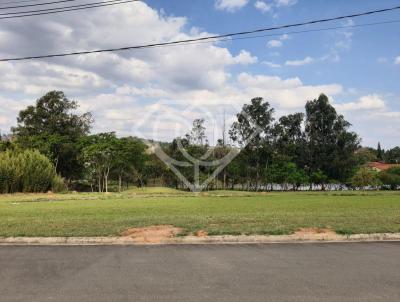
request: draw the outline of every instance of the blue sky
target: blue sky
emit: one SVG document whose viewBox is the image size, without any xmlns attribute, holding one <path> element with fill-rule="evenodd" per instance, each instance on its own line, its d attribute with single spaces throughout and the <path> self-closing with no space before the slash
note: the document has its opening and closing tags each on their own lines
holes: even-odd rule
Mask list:
<svg viewBox="0 0 400 302">
<path fill-rule="evenodd" d="M 376 93 L 385 94 L 394 93 L 399 96 L 400 87 L 398 78 L 400 74 L 400 68 L 393 63 L 400 52 L 400 23 L 394 23 L 360 28 L 298 34 L 289 34 L 291 38 L 283 42 L 281 47 L 267 48 L 267 41 L 272 40 L 280 40 L 276 37 L 232 41 L 224 44 L 235 53 L 244 48 L 258 57 L 259 61 L 267 61 L 282 65 L 287 60 L 298 60 L 310 57 L 317 59 L 328 55 L 334 44 L 345 40 L 343 32 L 352 32 L 351 40 L 344 47 L 337 49 L 340 56 L 340 62 L 319 61 L 295 68 L 287 67 L 276 69 L 272 69 L 262 64 L 256 64 L 246 68 L 246 70 L 258 73 L 266 71 L 271 74 L 276 74 L 283 77 L 299 77 L 306 82 L 314 84 L 320 84 L 328 82 L 338 82 L 347 87 L 357 89 L 361 94 Z M 319 0 L 305 0 L 291 1 L 292 5 L 276 7 L 273 1 L 261 1 L 273 6 L 270 11 L 263 13 L 254 6 L 257 1 L 248 1 L 246 5 L 233 11 L 216 9 L 214 1 L 195 0 L 191 1 L 173 0 L 165 1 L 149 0 L 150 6 L 162 9 L 168 14 L 188 17 L 188 28 L 192 26 L 198 27 L 212 33 L 226 33 L 300 22 L 308 20 L 320 19 L 395 6 L 400 5 L 400 1 L 385 0 L 381 1 L 371 0 L 337 0 L 333 1 Z M 354 25 L 393 20 L 400 20 L 400 10 L 387 13 L 351 19 Z M 341 26 L 347 21 L 337 21 L 311 26 L 278 31 L 272 33 L 284 33 L 293 31 Z M 400 109 L 400 100 L 391 102 L 395 109 Z M 352 100 L 347 95 L 342 101 Z"/>
<path fill-rule="evenodd" d="M 214 127 L 213 133 L 220 132 L 221 108 L 229 113 L 228 121 L 232 120 L 234 112 L 253 97 L 262 96 L 276 109 L 276 119 L 280 115 L 303 110 L 305 102 L 323 92 L 329 95 L 335 107 L 355 126 L 351 128 L 362 136 L 364 145 L 376 146 L 378 140 L 386 149 L 400 144 L 400 23 L 296 34 L 293 31 L 391 21 L 400 21 L 400 10 L 394 12 L 272 32 L 275 36 L 215 43 L 116 53 L 0 64 L 0 129 L 5 133 L 14 123 L 17 112 L 51 89 L 63 90 L 70 97 L 79 101 L 82 111 L 91 110 L 96 118 L 95 132 L 116 130 L 121 136 L 134 134 L 149 136 L 155 131 L 148 124 L 157 119 L 162 138 L 169 139 L 176 135 L 176 122 L 166 116 L 175 116 L 177 120 L 187 119 L 185 126 L 190 127 L 190 119 L 210 115 L 209 128 Z M 115 47 L 167 41 L 247 30 L 350 14 L 400 5 L 400 1 L 350 0 L 190 0 L 149 0 L 144 3 L 134 3 L 73 13 L 3 21 L 0 31 L 0 57 L 11 57 L 34 54 Z M 137 124 L 147 126 L 137 134 Z"/>
</svg>

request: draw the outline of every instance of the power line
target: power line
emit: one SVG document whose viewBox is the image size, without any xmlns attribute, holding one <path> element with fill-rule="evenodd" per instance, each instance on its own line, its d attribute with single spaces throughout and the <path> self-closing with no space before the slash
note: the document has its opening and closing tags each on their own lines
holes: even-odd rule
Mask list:
<svg viewBox="0 0 400 302">
<path fill-rule="evenodd" d="M 127 3 L 140 1 L 142 0 L 109 0 L 111 1 L 106 1 L 90 3 L 78 5 L 69 6 L 54 8 L 45 9 L 19 12 L 3 13 L 0 14 L 0 19 L 12 19 L 16 18 L 34 16 L 52 14 L 56 13 L 73 11 L 91 8 L 101 7 Z"/>
<path fill-rule="evenodd" d="M 308 21 L 300 23 L 284 25 L 272 27 L 240 32 L 197 38 L 182 40 L 167 42 L 142 45 L 130 46 L 118 48 L 103 49 L 87 51 L 82 51 L 54 54 L 32 56 L 3 59 L 0 59 L 0 62 L 15 61 L 59 57 L 63 57 L 77 55 L 83 55 L 97 53 L 111 52 L 128 50 L 149 48 L 169 46 L 186 44 L 205 43 L 227 40 L 253 38 L 259 37 L 261 36 L 240 37 L 252 34 L 269 31 L 287 28 L 296 27 L 307 25 L 327 22 L 349 18 L 352 18 L 400 9 L 400 5 L 396 7 L 360 13 L 345 16 L 341 16 L 325 19 Z M 352 27 L 371 26 L 371 25 L 391 23 L 400 22 L 400 20 L 393 20 L 391 21 L 387 21 L 358 25 L 345 26 L 322 29 L 313 29 L 295 32 L 291 33 L 298 33 L 307 32 L 328 30 Z M 281 35 L 284 33 L 279 33 L 277 35 Z"/>
<path fill-rule="evenodd" d="M 43 0 L 22 0 L 20 1 L 14 1 L 0 2 L 1 5 L 12 4 L 26 3 L 33 2 L 38 2 Z"/>
<path fill-rule="evenodd" d="M 58 0 L 60 1 L 45 2 L 41 3 L 29 4 L 14 6 L 4 7 L 0 7 L 0 10 L 11 9 L 19 8 L 30 7 L 38 6 L 49 5 L 60 3 L 69 2 L 73 2 L 78 0 Z"/>
<path fill-rule="evenodd" d="M 346 29 L 350 28 L 354 29 L 366 27 L 370 26 L 381 25 L 387 24 L 400 23 L 400 19 L 395 20 L 383 21 L 380 22 L 366 23 L 354 25 L 348 25 L 331 27 L 325 28 L 311 29 L 307 30 L 295 31 L 282 32 L 274 34 L 270 34 L 256 35 L 242 37 L 228 38 L 218 39 L 206 41 L 191 42 L 185 43 L 183 44 L 185 45 L 202 44 L 209 43 L 222 42 L 226 42 L 240 40 L 244 40 L 257 38 L 274 37 L 281 36 L 286 34 L 291 35 L 316 32 L 330 31 L 331 30 Z M 176 46 L 183 45 L 181 44 L 176 44 L 172 45 L 155 46 L 151 48 L 159 47 Z"/>
</svg>

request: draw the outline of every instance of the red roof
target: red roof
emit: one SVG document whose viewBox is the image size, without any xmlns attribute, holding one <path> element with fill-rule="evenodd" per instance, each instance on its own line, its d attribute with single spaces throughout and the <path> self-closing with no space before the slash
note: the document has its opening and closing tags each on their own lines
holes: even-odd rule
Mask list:
<svg viewBox="0 0 400 302">
<path fill-rule="evenodd" d="M 400 164 L 388 164 L 380 162 L 369 162 L 367 165 L 372 168 L 374 168 L 380 170 L 388 170 L 389 168 L 396 167 L 400 167 Z"/>
</svg>

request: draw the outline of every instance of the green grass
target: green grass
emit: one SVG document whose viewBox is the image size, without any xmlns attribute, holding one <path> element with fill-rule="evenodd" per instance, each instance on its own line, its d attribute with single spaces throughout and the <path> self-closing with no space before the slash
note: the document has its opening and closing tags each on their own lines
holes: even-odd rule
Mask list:
<svg viewBox="0 0 400 302">
<path fill-rule="evenodd" d="M 363 233 L 400 232 L 400 192 L 329 192 L 325 193 L 309 192 L 287 193 L 255 193 L 220 191 L 207 192 L 196 195 L 191 193 L 162 188 L 152 189 L 133 189 L 120 194 L 114 193 L 108 194 L 88 193 L 66 194 L 20 194 L 0 196 L 0 236 L 112 236 L 117 235 L 127 228 L 134 227 L 168 224 L 183 228 L 186 233 L 204 230 L 211 234 L 289 234 L 300 228 L 307 227 L 329 227 L 340 233 Z"/>
</svg>

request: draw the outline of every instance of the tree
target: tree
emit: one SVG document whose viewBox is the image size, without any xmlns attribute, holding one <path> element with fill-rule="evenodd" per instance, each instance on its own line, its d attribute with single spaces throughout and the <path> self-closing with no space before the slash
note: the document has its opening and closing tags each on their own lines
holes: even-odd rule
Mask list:
<svg viewBox="0 0 400 302">
<path fill-rule="evenodd" d="M 202 146 L 200 145 L 206 144 L 208 143 L 206 138 L 205 131 L 206 129 L 204 125 L 205 120 L 203 119 L 195 119 L 193 122 L 193 126 L 190 132 L 191 133 L 186 134 L 186 137 L 191 144 L 198 145 Z"/>
<path fill-rule="evenodd" d="M 279 120 L 279 122 L 275 124 L 273 130 L 275 149 L 279 154 L 287 156 L 294 162 L 298 165 L 304 166 L 305 164 L 304 156 L 305 142 L 305 137 L 304 133 L 302 129 L 302 125 L 304 117 L 304 113 L 296 113 L 294 114 L 290 114 L 286 116 L 282 116 Z"/>
<path fill-rule="evenodd" d="M 83 164 L 79 160 L 80 151 L 79 146 L 79 139 L 88 134 L 92 123 L 92 117 L 90 113 L 86 113 L 81 115 L 74 113 L 78 106 L 77 102 L 69 100 L 62 91 L 51 91 L 37 100 L 35 105 L 29 106 L 25 109 L 19 112 L 17 120 L 17 126 L 11 130 L 16 137 L 16 143 L 25 149 L 36 149 L 50 158 L 56 168 L 56 171 L 68 179 L 78 178 L 83 170 Z"/>
<path fill-rule="evenodd" d="M 355 153 L 355 159 L 358 165 L 360 166 L 365 164 L 369 162 L 376 161 L 377 159 L 377 151 L 372 148 L 359 148 Z"/>
<path fill-rule="evenodd" d="M 122 181 L 124 177 L 128 178 L 134 175 L 136 179 L 141 179 L 140 175 L 141 175 L 145 161 L 146 161 L 144 152 L 146 148 L 143 143 L 135 139 L 130 137 L 126 138 L 116 139 L 112 154 L 113 154 L 112 163 L 112 170 L 118 179 L 118 191 L 121 192 L 122 186 Z"/>
<path fill-rule="evenodd" d="M 384 155 L 385 162 L 392 164 L 400 164 L 400 147 L 395 147 L 391 149 L 386 151 Z"/>
<path fill-rule="evenodd" d="M 367 167 L 361 167 L 352 178 L 351 181 L 352 186 L 360 188 L 363 188 L 369 186 L 377 186 L 381 184 L 378 177 L 378 173 L 375 171 Z"/>
<path fill-rule="evenodd" d="M 279 154 L 275 154 L 273 158 L 272 163 L 266 170 L 265 173 L 266 181 L 270 183 L 280 184 L 284 190 L 288 190 L 288 184 L 292 185 L 293 190 L 297 190 L 302 184 L 308 183 L 308 177 L 303 169 L 299 169 L 295 163 L 291 162 L 289 157 L 284 155 Z"/>
<path fill-rule="evenodd" d="M 359 146 L 359 138 L 356 133 L 348 131 L 351 124 L 345 120 L 342 115 L 338 115 L 334 107 L 330 105 L 327 96 L 321 94 L 318 99 L 306 103 L 306 118 L 305 129 L 307 148 L 307 165 L 310 169 L 310 174 L 319 170 L 330 179 L 333 179 L 342 183 L 346 182 L 350 178 L 353 173 L 357 163 L 354 154 Z"/>
<path fill-rule="evenodd" d="M 98 192 L 108 192 L 108 182 L 111 169 L 112 169 L 113 163 L 117 155 L 116 147 L 117 145 L 117 139 L 114 132 L 109 133 L 102 133 L 90 136 L 85 139 L 83 150 L 83 157 L 87 173 L 93 178 L 97 179 Z"/>
<path fill-rule="evenodd" d="M 379 178 L 383 184 L 389 186 L 392 190 L 396 190 L 400 185 L 400 168 L 397 167 L 393 167 L 385 171 L 381 171 L 379 174 Z"/>
<path fill-rule="evenodd" d="M 321 185 L 322 190 L 325 190 L 325 185 L 328 181 L 328 179 L 327 175 L 324 174 L 324 172 L 318 169 L 319 170 L 317 170 L 311 174 L 310 179 L 310 189 L 312 189 L 311 184 Z"/>
<path fill-rule="evenodd" d="M 377 151 L 377 159 L 380 161 L 382 161 L 384 156 L 384 151 L 382 150 L 380 142 L 378 142 Z"/>
<path fill-rule="evenodd" d="M 260 97 L 252 99 L 250 104 L 245 104 L 242 108 L 241 112 L 237 114 L 237 119 L 232 125 L 229 133 L 231 140 L 242 148 L 242 155 L 240 158 L 247 161 L 247 173 L 250 179 L 255 179 L 255 189 L 258 190 L 262 171 L 272 156 L 272 143 L 271 145 L 273 115 L 274 109 L 270 107 L 270 104 Z"/>
</svg>

